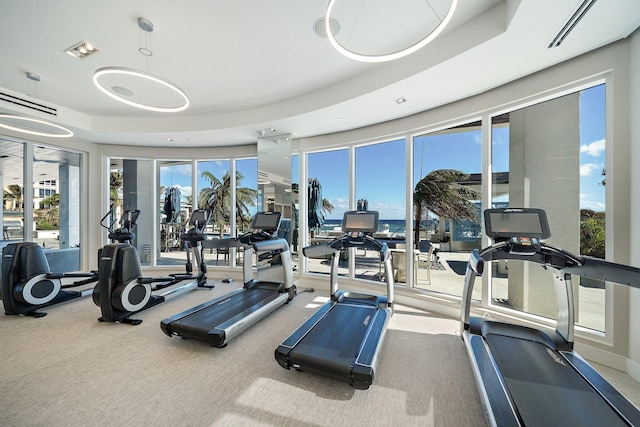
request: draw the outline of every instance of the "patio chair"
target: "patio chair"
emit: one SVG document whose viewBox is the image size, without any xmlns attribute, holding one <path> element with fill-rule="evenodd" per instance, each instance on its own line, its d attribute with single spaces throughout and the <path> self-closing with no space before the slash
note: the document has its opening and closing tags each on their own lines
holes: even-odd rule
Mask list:
<svg viewBox="0 0 640 427">
<path fill-rule="evenodd" d="M 421 240 L 419 243 L 418 265 L 421 260 L 426 261 L 427 279 L 427 283 L 431 285 L 430 276 L 430 272 L 432 260 L 433 257 L 437 262 L 437 254 L 433 245 L 430 240 Z"/>
<path fill-rule="evenodd" d="M 223 259 L 224 263 L 228 265 L 229 263 L 229 248 L 217 248 L 216 251 L 216 265 L 218 264 L 219 256 L 223 254 Z"/>
<path fill-rule="evenodd" d="M 407 252 L 411 255 L 414 251 L 407 248 L 406 244 L 396 243 L 395 249 L 391 249 L 391 256 L 392 266 L 394 281 L 399 282 L 406 282 L 406 262 Z M 414 266 L 413 270 L 414 284 L 417 279 L 417 268 L 418 260 L 416 255 L 416 259 L 414 259 Z"/>
</svg>

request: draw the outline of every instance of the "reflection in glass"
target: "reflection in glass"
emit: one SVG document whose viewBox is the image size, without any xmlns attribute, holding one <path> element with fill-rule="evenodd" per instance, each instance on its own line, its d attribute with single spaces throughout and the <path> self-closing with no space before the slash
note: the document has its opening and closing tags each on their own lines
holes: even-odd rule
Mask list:
<svg viewBox="0 0 640 427">
<path fill-rule="evenodd" d="M 112 208 L 107 224 L 117 224 L 125 210 L 132 210 L 139 209 L 141 213 L 137 220 L 135 232 L 135 238 L 132 244 L 136 247 L 143 267 L 151 264 L 152 253 L 151 240 L 153 232 L 153 216 L 150 210 L 153 205 L 151 187 L 151 170 L 152 164 L 150 160 L 127 159 L 109 158 L 109 201 Z"/>
<path fill-rule="evenodd" d="M 197 197 L 198 209 L 204 209 L 210 213 L 210 223 L 205 232 L 213 234 L 220 238 L 231 237 L 231 189 L 230 160 L 223 160 L 197 161 Z M 206 263 L 216 265 L 230 265 L 230 253 L 228 248 L 208 249 L 204 255 Z"/>
<path fill-rule="evenodd" d="M 35 146 L 33 156 L 33 216 L 35 225 L 34 240 L 48 250 L 62 249 L 66 250 L 64 271 L 78 271 L 80 267 L 80 154 L 57 149 L 40 146 Z"/>
<path fill-rule="evenodd" d="M 257 201 L 258 188 L 257 179 L 257 158 L 236 160 L 236 237 L 250 230 L 251 220 L 255 215 L 258 210 Z"/>
<path fill-rule="evenodd" d="M 18 241 L 24 239 L 24 225 L 23 192 L 24 184 L 23 180 L 24 154 L 24 144 L 22 143 L 0 139 L 0 183 L 3 190 L 2 201 L 3 212 L 0 221 L 2 228 L 2 240 L 14 240 Z"/>
<path fill-rule="evenodd" d="M 160 246 L 160 251 L 157 262 L 158 265 L 174 265 L 185 264 L 185 256 L 180 236 L 187 225 L 192 212 L 192 161 L 159 161 L 158 165 L 159 181 L 159 206 L 160 230 L 159 234 Z"/>
</svg>

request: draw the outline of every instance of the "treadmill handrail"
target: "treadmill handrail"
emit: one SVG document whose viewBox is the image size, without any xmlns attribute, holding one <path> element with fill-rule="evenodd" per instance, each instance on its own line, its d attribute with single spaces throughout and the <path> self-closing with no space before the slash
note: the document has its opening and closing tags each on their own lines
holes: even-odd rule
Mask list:
<svg viewBox="0 0 640 427">
<path fill-rule="evenodd" d="M 288 244 L 286 240 L 281 238 L 275 238 L 277 239 L 257 241 L 252 244 L 255 251 L 258 252 L 270 252 L 274 251 L 281 252 L 285 252 L 289 250 Z"/>
<path fill-rule="evenodd" d="M 573 266 L 581 266 L 583 263 L 583 258 L 562 249 L 558 248 L 542 243 L 533 254 L 524 254 L 510 251 L 513 246 L 509 241 L 503 241 L 480 250 L 479 255 L 486 261 L 505 259 L 511 259 L 522 260 L 530 262 L 535 262 L 550 267 L 562 269 Z"/>
<path fill-rule="evenodd" d="M 535 262 L 550 267 L 560 269 L 565 273 L 593 279 L 611 282 L 636 288 L 640 288 L 640 268 L 592 257 L 575 255 L 565 250 L 542 243 L 535 255 L 524 255 L 509 253 L 509 242 L 501 242 L 483 249 L 478 253 L 486 261 L 505 259 L 518 259 L 530 262 Z"/>
<path fill-rule="evenodd" d="M 304 255 L 310 258 L 322 258 L 340 251 L 341 250 L 330 247 L 328 243 L 322 243 L 320 244 L 316 244 L 308 246 L 301 248 Z"/>
<path fill-rule="evenodd" d="M 611 282 L 620 285 L 625 285 L 636 288 L 640 288 L 640 268 L 608 261 L 596 258 L 585 256 L 581 258 L 582 264 L 579 266 L 569 266 L 564 269 L 565 273 L 573 274 L 588 278 Z"/>
<path fill-rule="evenodd" d="M 349 234 L 335 239 L 328 244 L 329 247 L 339 250 L 353 247 L 357 248 L 374 250 L 380 253 L 383 263 L 388 256 L 389 258 L 389 253 L 387 244 L 376 239 L 369 235 L 361 235 L 356 238 L 353 237 Z"/>
<path fill-rule="evenodd" d="M 461 311 L 461 330 L 468 329 L 470 320 L 471 296 L 476 276 L 483 274 L 484 261 L 511 259 L 537 263 L 549 268 L 555 269 L 558 277 L 563 277 L 567 285 L 571 285 L 571 275 L 610 282 L 619 285 L 640 288 L 640 268 L 626 265 L 586 256 L 577 256 L 565 250 L 541 243 L 533 254 L 512 253 L 510 249 L 512 245 L 507 241 L 502 241 L 479 251 L 476 249 L 471 252 L 464 283 Z M 568 321 L 572 324 L 559 325 L 559 333 L 572 342 L 573 336 L 573 307 L 564 308 L 558 307 L 558 321 Z M 572 304 L 572 297 L 563 290 L 556 289 L 557 293 L 558 303 Z"/>
</svg>

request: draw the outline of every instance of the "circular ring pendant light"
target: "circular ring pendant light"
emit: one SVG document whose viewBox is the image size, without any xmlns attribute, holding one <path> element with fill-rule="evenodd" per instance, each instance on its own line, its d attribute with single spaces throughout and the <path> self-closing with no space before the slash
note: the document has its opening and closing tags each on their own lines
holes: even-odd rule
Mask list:
<svg viewBox="0 0 640 427">
<path fill-rule="evenodd" d="M 114 66 L 110 66 L 97 69 L 94 73 L 93 78 L 93 82 L 96 87 L 105 94 L 113 99 L 131 106 L 142 109 L 157 112 L 170 113 L 182 111 L 188 108 L 190 102 L 185 92 L 171 82 L 159 76 L 143 71 L 130 68 Z M 162 86 L 162 89 L 169 89 L 169 98 L 173 101 L 177 99 L 175 104 L 168 103 L 164 104 L 164 100 L 159 102 L 154 105 L 150 102 L 146 103 L 129 98 L 134 95 L 133 91 L 124 86 L 119 85 L 111 86 L 100 80 L 103 77 L 105 81 L 114 76 L 119 77 L 139 79 L 143 80 L 143 84 L 154 84 Z M 154 28 L 153 22 L 143 17 L 139 17 L 137 22 L 140 29 L 145 35 L 147 42 L 149 41 L 149 35 L 153 32 Z M 138 49 L 140 53 L 148 59 L 153 55 L 153 51 L 146 44 Z"/>
<path fill-rule="evenodd" d="M 186 94 L 180 88 L 169 81 L 161 77 L 139 70 L 122 67 L 104 67 L 95 71 L 93 77 L 93 81 L 96 87 L 108 96 L 116 100 L 134 107 L 157 112 L 178 112 L 187 109 L 189 105 L 189 100 Z M 109 75 L 125 75 L 150 81 L 161 85 L 169 89 L 179 96 L 183 100 L 180 104 L 173 106 L 155 106 L 133 101 L 124 97 L 118 93 L 111 90 L 100 82 L 100 78 Z"/>
<path fill-rule="evenodd" d="M 385 62 L 395 60 L 411 54 L 417 51 L 425 46 L 437 37 L 449 23 L 454 13 L 457 6 L 458 0 L 452 0 L 451 5 L 444 19 L 428 34 L 424 38 L 412 45 L 404 49 L 392 53 L 379 55 L 368 55 L 356 52 L 348 49 L 339 43 L 331 30 L 331 23 L 332 19 L 331 14 L 337 0 L 330 0 L 325 17 L 325 27 L 327 36 L 332 46 L 340 53 L 346 57 L 357 61 L 374 63 Z"/>
<path fill-rule="evenodd" d="M 0 127 L 10 130 L 36 136 L 59 138 L 67 138 L 73 136 L 73 132 L 65 127 L 46 121 L 40 119 L 18 116 L 10 114 L 0 114 Z M 44 129 L 51 128 L 51 132 L 43 130 L 36 130 L 31 127 L 26 127 L 30 124 L 35 124 Z M 6 120 L 18 122 L 25 122 L 24 124 L 14 125 L 6 123 Z M 61 132 L 55 132 L 55 130 L 59 131 Z"/>
</svg>

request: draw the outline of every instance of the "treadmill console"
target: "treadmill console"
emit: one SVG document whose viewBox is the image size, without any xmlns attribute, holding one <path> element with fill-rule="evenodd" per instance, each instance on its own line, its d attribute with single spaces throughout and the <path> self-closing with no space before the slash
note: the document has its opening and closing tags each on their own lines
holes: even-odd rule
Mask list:
<svg viewBox="0 0 640 427">
<path fill-rule="evenodd" d="M 280 224 L 281 212 L 258 212 L 253 218 L 251 224 L 251 232 L 249 233 L 252 240 L 263 240 L 269 238 L 273 238 L 274 233 L 278 230 Z"/>
<path fill-rule="evenodd" d="M 351 243 L 364 242 L 364 236 L 376 232 L 378 228 L 378 211 L 348 211 L 344 213 L 342 224 L 342 229 L 348 236 Z"/>
<path fill-rule="evenodd" d="M 527 254 L 534 254 L 538 250 L 541 240 L 551 236 L 548 222 L 545 211 L 541 209 L 525 208 L 507 208 L 505 209 L 488 209 L 484 211 L 485 229 L 487 236 L 494 240 L 494 242 L 509 242 L 510 253 Z"/>
</svg>

